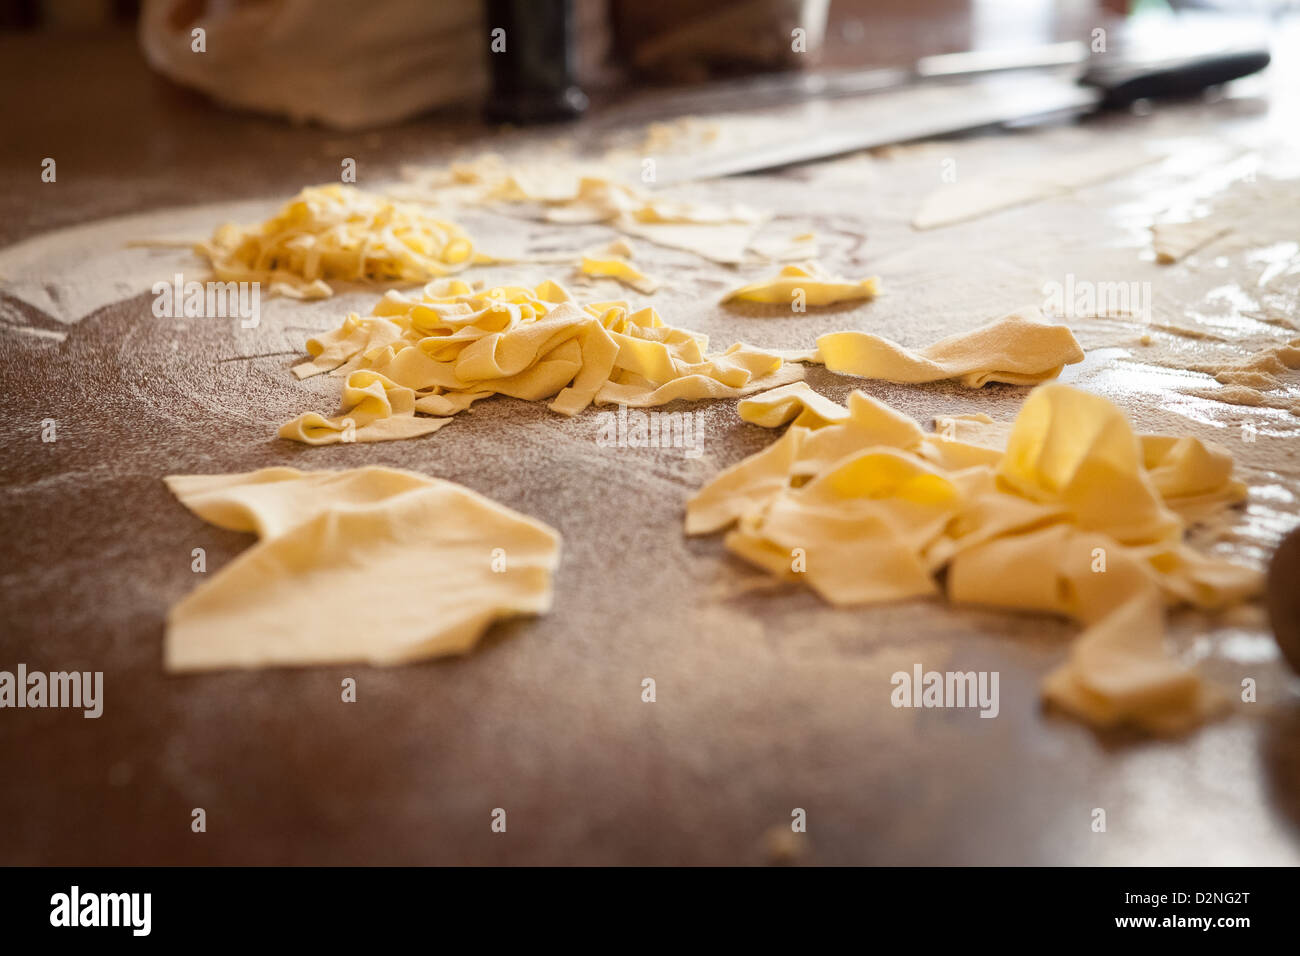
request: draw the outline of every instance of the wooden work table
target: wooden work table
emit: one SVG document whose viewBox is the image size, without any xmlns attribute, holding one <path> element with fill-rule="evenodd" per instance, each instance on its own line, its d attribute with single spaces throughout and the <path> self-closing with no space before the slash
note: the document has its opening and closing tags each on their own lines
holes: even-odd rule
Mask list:
<svg viewBox="0 0 1300 956">
<path fill-rule="evenodd" d="M 113 302 L 66 324 L 0 289 L 0 527 L 0 666 L 104 671 L 104 716 L 52 710 L 0 710 L 0 864 L 767 863 L 794 807 L 808 811 L 800 862 L 827 864 L 1300 863 L 1300 701 L 1257 608 L 1220 618 L 1177 614 L 1171 630 L 1229 690 L 1254 677 L 1260 700 L 1188 736 L 1165 740 L 1097 732 L 1041 707 L 1037 688 L 1078 630 L 1066 621 L 924 602 L 835 611 L 806 590 L 771 586 L 712 539 L 682 536 L 683 501 L 714 473 L 771 442 L 772 432 L 740 422 L 730 401 L 706 405 L 706 453 L 597 449 L 591 417 L 561 418 L 537 404 L 494 398 L 430 438 L 315 449 L 276 439 L 277 423 L 307 408 L 332 411 L 329 398 L 288 374 L 309 330 L 338 325 L 337 305 L 314 303 L 289 320 L 282 302 L 253 335 L 230 323 L 154 319 L 148 293 Z M 1160 270 L 1149 254 L 1150 219 L 1247 155 L 1281 176 L 1299 129 L 1295 77 L 1280 64 L 1230 99 L 1069 126 L 916 146 L 768 175 L 688 187 L 688 195 L 751 202 L 820 237 L 823 263 L 840 275 L 880 275 L 883 296 L 871 304 L 786 317 L 716 306 L 722 288 L 769 270 L 731 270 L 687 254 L 637 243 L 645 270 L 669 282 L 653 303 L 673 324 L 710 333 L 714 343 L 794 347 L 836 328 L 864 328 L 916 346 L 1014 309 L 1066 274 L 1151 281 L 1161 313 L 1233 328 L 1214 290 L 1255 276 L 1207 261 Z M 250 539 L 203 524 L 167 494 L 162 476 L 280 466 L 340 468 L 380 462 L 454 480 L 558 527 L 565 542 L 553 613 L 496 627 L 468 657 L 387 669 L 354 666 L 168 676 L 161 652 L 166 609 L 195 586 L 190 551 L 205 548 L 210 572 L 234 558 Z M 357 158 L 361 186 L 483 150 L 530 150 L 552 133 L 496 133 L 465 118 L 434 117 L 355 137 L 221 110 L 150 75 L 126 35 L 107 40 L 1 38 L 0 248 L 112 217 L 237 200 L 281 200 L 307 184 L 337 180 L 341 155 Z M 1229 443 L 1256 493 L 1233 520 L 1234 536 L 1202 543 L 1259 563 L 1300 510 L 1300 417 L 1187 396 L 1184 381 L 1143 358 L 1135 324 L 1081 320 L 1075 330 L 1090 356 L 1068 379 L 1119 401 L 1141 430 L 1200 435 Z M 924 234 L 909 219 L 947 157 L 974 175 L 1108 142 L 1140 142 L 1172 158 L 1074 194 Z M 1000 672 L 1001 715 L 892 709 L 889 676 L 918 662 L 929 668 Z M 1024 389 L 862 384 L 812 368 L 809 384 L 839 401 L 856 385 L 922 420 L 953 411 L 1013 417 Z M 503 243 L 536 228 L 485 214 L 468 228 Z M 606 109 L 564 133 L 583 145 L 617 115 Z M 559 268 L 484 272 L 490 280 L 535 281 Z M 590 227 L 554 240 L 567 250 L 613 234 Z M 40 182 L 40 161 L 58 158 L 57 183 Z M 357 678 L 358 702 L 340 702 L 342 678 Z M 509 810 L 507 834 L 489 829 L 495 807 Z M 657 703 L 641 702 L 642 678 L 656 679 Z M 206 809 L 207 833 L 190 831 L 194 807 Z M 57 442 L 39 440 L 45 418 L 58 421 Z M 1107 809 L 1107 833 L 1092 832 L 1093 809 Z M 1186 340 L 1190 362 L 1215 342 Z M 1234 438 L 1243 421 L 1257 430 L 1249 446 Z"/>
</svg>

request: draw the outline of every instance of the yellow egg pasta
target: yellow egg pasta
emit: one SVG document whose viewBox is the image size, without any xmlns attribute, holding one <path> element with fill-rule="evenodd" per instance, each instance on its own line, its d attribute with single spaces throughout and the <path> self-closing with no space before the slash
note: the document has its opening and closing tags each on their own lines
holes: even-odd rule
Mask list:
<svg viewBox="0 0 1300 956">
<path fill-rule="evenodd" d="M 878 291 L 878 278 L 872 277 L 856 281 L 836 278 L 825 274 L 812 261 L 784 266 L 776 276 L 738 288 L 726 294 L 721 301 L 725 303 L 734 301 L 784 305 L 825 306 L 845 302 L 874 299 Z"/>
<path fill-rule="evenodd" d="M 510 286 L 487 289 L 455 278 L 432 282 L 418 298 L 389 291 L 366 317 L 350 315 L 338 329 L 307 341 L 310 358 L 293 369 L 300 379 L 325 372 L 346 377 L 342 414 L 329 418 L 310 412 L 283 425 L 280 436 L 313 444 L 404 438 L 431 432 L 476 400 L 498 393 L 530 401 L 548 400 L 551 411 L 572 416 L 593 403 L 647 407 L 677 400 L 734 398 L 801 379 L 803 370 L 772 352 L 737 344 L 720 353 L 709 354 L 707 336 L 666 325 L 653 308 L 633 309 L 623 301 L 577 305 L 560 285 L 550 280 L 533 287 Z M 443 419 L 416 418 L 418 412 Z"/>
<path fill-rule="evenodd" d="M 559 562 L 560 537 L 554 529 L 456 484 L 412 472 L 374 466 L 341 471 L 304 471 L 276 467 L 243 474 L 170 476 L 164 481 L 179 501 L 195 514 L 220 528 L 256 534 L 259 540 L 173 606 L 167 619 L 163 658 L 168 671 L 183 671 L 360 662 L 385 665 L 469 651 L 493 621 L 510 616 L 547 613 L 552 603 L 552 575 Z"/>
<path fill-rule="evenodd" d="M 348 185 L 338 184 L 305 188 L 270 219 L 260 225 L 243 227 L 227 223 L 216 230 L 211 240 L 197 244 L 196 251 L 208 259 L 218 280 L 264 283 L 270 292 L 303 299 L 328 297 L 334 292 L 328 281 L 421 283 L 454 273 L 485 259 L 477 255 L 472 240 L 457 224 L 427 216 L 418 206 L 390 201 Z"/>
<path fill-rule="evenodd" d="M 1164 607 L 1175 603 L 1216 610 L 1255 596 L 1261 580 L 1257 571 L 1200 554 L 1184 543 L 1185 513 L 1204 514 L 1244 499 L 1246 487 L 1231 477 L 1232 460 L 1225 450 L 1189 437 L 1136 436 L 1120 409 L 1101 397 L 1059 384 L 1042 385 L 1030 393 L 1014 423 L 1004 427 L 983 415 L 941 420 L 939 432 L 925 433 L 913 421 L 859 391 L 843 409 L 798 383 L 742 401 L 742 418 L 771 428 L 792 422 L 776 443 L 719 474 L 688 501 L 685 528 L 688 535 L 725 531 L 727 548 L 781 578 L 805 583 L 833 605 L 858 605 L 938 594 L 941 570 L 948 600 L 1065 615 L 1086 626 L 1064 663 L 1044 680 L 1043 695 L 1056 706 L 1101 728 L 1128 723 L 1154 731 L 1180 731 L 1213 714 L 1223 701 L 1197 674 L 1164 649 Z"/>
<path fill-rule="evenodd" d="M 822 363 L 833 372 L 899 383 L 914 384 L 954 379 L 969 387 L 978 388 L 991 381 L 1030 386 L 1058 376 L 1065 365 L 1083 361 L 1084 353 L 1068 327 L 1044 323 L 1038 309 L 1027 309 L 1006 316 L 971 331 L 954 335 L 919 350 L 911 350 L 881 337 L 861 331 L 834 332 L 818 337 L 816 353 L 804 360 Z"/>
</svg>

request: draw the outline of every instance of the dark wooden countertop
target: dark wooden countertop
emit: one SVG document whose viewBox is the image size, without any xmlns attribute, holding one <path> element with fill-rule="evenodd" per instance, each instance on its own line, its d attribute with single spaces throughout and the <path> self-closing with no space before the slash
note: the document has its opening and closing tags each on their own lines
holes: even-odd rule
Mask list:
<svg viewBox="0 0 1300 956">
<path fill-rule="evenodd" d="M 735 590 L 754 577 L 714 540 L 682 539 L 682 500 L 711 473 L 770 442 L 770 432 L 737 423 L 727 402 L 709 409 L 709 426 L 726 436 L 702 463 L 590 455 L 589 422 L 559 420 L 540 406 L 495 401 L 427 441 L 309 450 L 274 440 L 271 421 L 303 396 L 284 372 L 290 355 L 243 355 L 226 329 L 196 325 L 182 336 L 152 321 L 146 296 L 106 306 L 53 342 L 0 328 L 0 527 L 0 667 L 104 670 L 105 715 L 94 721 L 64 710 L 0 710 L 0 864 L 617 863 L 763 863 L 772 859 L 765 835 L 801 806 L 809 817 L 804 863 L 1300 863 L 1300 705 L 1258 622 L 1189 622 L 1219 648 L 1247 640 L 1255 658 L 1220 658 L 1218 677 L 1257 676 L 1262 703 L 1188 737 L 1169 741 L 1100 734 L 1040 710 L 1036 686 L 1075 630 L 1064 622 L 923 603 L 833 613 L 805 591 Z M 193 583 L 189 551 L 202 545 L 214 569 L 246 547 L 248 538 L 206 526 L 172 501 L 160 479 L 165 473 L 233 471 L 275 464 L 345 468 L 367 462 L 403 465 L 461 482 L 558 526 L 566 540 L 553 614 L 497 627 L 470 657 L 399 668 L 333 667 L 173 677 L 162 673 L 163 614 Z M 57 228 L 178 205 L 280 196 L 336 177 L 341 153 L 375 176 L 521 140 L 444 116 L 356 137 L 220 110 L 149 75 L 127 38 L 1 38 L 0 248 Z M 805 170 L 726 187 L 809 220 L 849 271 L 888 261 L 895 289 L 946 286 L 889 203 L 921 185 L 901 176 L 845 188 Z M 1002 716 L 897 712 L 888 705 L 888 674 L 912 664 L 1001 671 Z M 793 334 L 793 326 L 746 327 L 695 300 L 718 276 L 688 263 L 675 306 L 684 326 L 757 337 Z M 997 386 L 979 398 L 942 388 L 877 390 L 920 416 L 945 411 L 1014 410 L 1024 392 Z M 1164 131 L 1215 140 L 1268 113 L 1260 109 L 1171 113 Z M 1057 207 L 999 222 L 990 241 L 1041 243 Z M 1300 490 L 1295 440 L 1254 473 L 1295 496 Z M 1082 236 L 1132 196 L 1104 192 L 1070 207 Z M 903 300 L 874 313 L 904 336 L 929 314 Z M 0 290 L 4 324 L 58 325 Z M 1136 399 L 1128 404 L 1146 426 L 1179 427 L 1174 414 Z M 841 399 L 849 384 L 815 369 L 813 386 Z M 962 289 L 935 288 L 949 314 L 961 317 Z M 39 182 L 40 160 L 58 157 L 57 187 Z M 358 703 L 340 703 L 340 680 L 358 678 Z M 61 439 L 41 444 L 39 421 L 57 418 Z M 985 309 L 996 302 L 975 280 L 965 294 Z M 642 677 L 657 679 L 659 702 L 641 703 Z M 1004 150 L 1034 156 L 1032 137 L 1018 136 Z M 509 810 L 507 834 L 489 829 L 495 807 Z M 946 254 L 979 253 L 973 230 Z M 192 808 L 206 809 L 207 833 L 190 832 Z M 1108 833 L 1091 831 L 1093 808 L 1107 808 Z M 490 428 L 511 430 L 508 443 L 475 440 Z"/>
</svg>

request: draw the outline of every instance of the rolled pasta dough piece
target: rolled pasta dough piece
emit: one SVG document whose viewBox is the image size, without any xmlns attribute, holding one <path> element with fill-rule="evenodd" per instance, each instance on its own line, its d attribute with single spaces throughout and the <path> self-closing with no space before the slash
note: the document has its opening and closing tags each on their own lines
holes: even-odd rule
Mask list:
<svg viewBox="0 0 1300 956">
<path fill-rule="evenodd" d="M 273 468 L 245 474 L 169 477 L 164 480 L 177 498 L 199 516 L 226 529 L 258 533 L 260 540 L 175 605 L 168 614 L 164 651 L 165 666 L 170 672 L 351 662 L 390 664 L 469 651 L 492 621 L 517 614 L 547 612 L 552 601 L 552 574 L 559 562 L 559 535 L 553 529 L 453 483 L 381 466 L 338 472 Z"/>
<path fill-rule="evenodd" d="M 790 305 L 801 292 L 805 305 L 824 306 L 849 301 L 872 299 L 878 292 L 878 278 L 872 277 L 856 281 L 836 278 L 825 274 L 812 262 L 784 266 L 774 277 L 733 290 L 724 296 L 723 302 L 738 301 Z"/>
<path fill-rule="evenodd" d="M 1044 323 L 1038 309 L 1029 309 L 1006 316 L 967 333 L 957 334 L 915 351 L 866 332 L 850 331 L 830 333 L 817 339 L 817 357 L 831 371 L 907 384 L 956 379 L 968 387 L 977 388 L 991 381 L 1022 385 L 1036 384 L 1058 376 L 1064 365 L 1082 361 L 1085 355 L 1068 327 Z"/>
</svg>

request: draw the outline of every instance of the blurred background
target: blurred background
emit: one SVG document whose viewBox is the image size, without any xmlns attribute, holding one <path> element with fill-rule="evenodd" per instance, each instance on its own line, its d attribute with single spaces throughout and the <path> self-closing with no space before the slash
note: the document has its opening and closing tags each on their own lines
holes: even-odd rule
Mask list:
<svg viewBox="0 0 1300 956">
<path fill-rule="evenodd" d="M 1300 7 L 1300 0 L 723 0 L 705 5 L 692 0 L 373 0 L 360 5 L 350 0 L 0 0 L 0 27 L 6 32 L 77 37 L 133 34 L 141 55 L 159 77 L 225 106 L 341 129 L 377 128 L 436 110 L 488 110 L 488 118 L 520 122 L 564 118 L 589 108 L 615 109 L 628 93 L 718 79 L 801 71 L 836 71 L 906 65 L 923 56 L 977 50 L 1018 50 L 1065 39 L 1088 43 L 1097 29 L 1123 33 L 1126 25 L 1144 20 L 1231 18 L 1267 29 L 1267 23 Z"/>
</svg>

